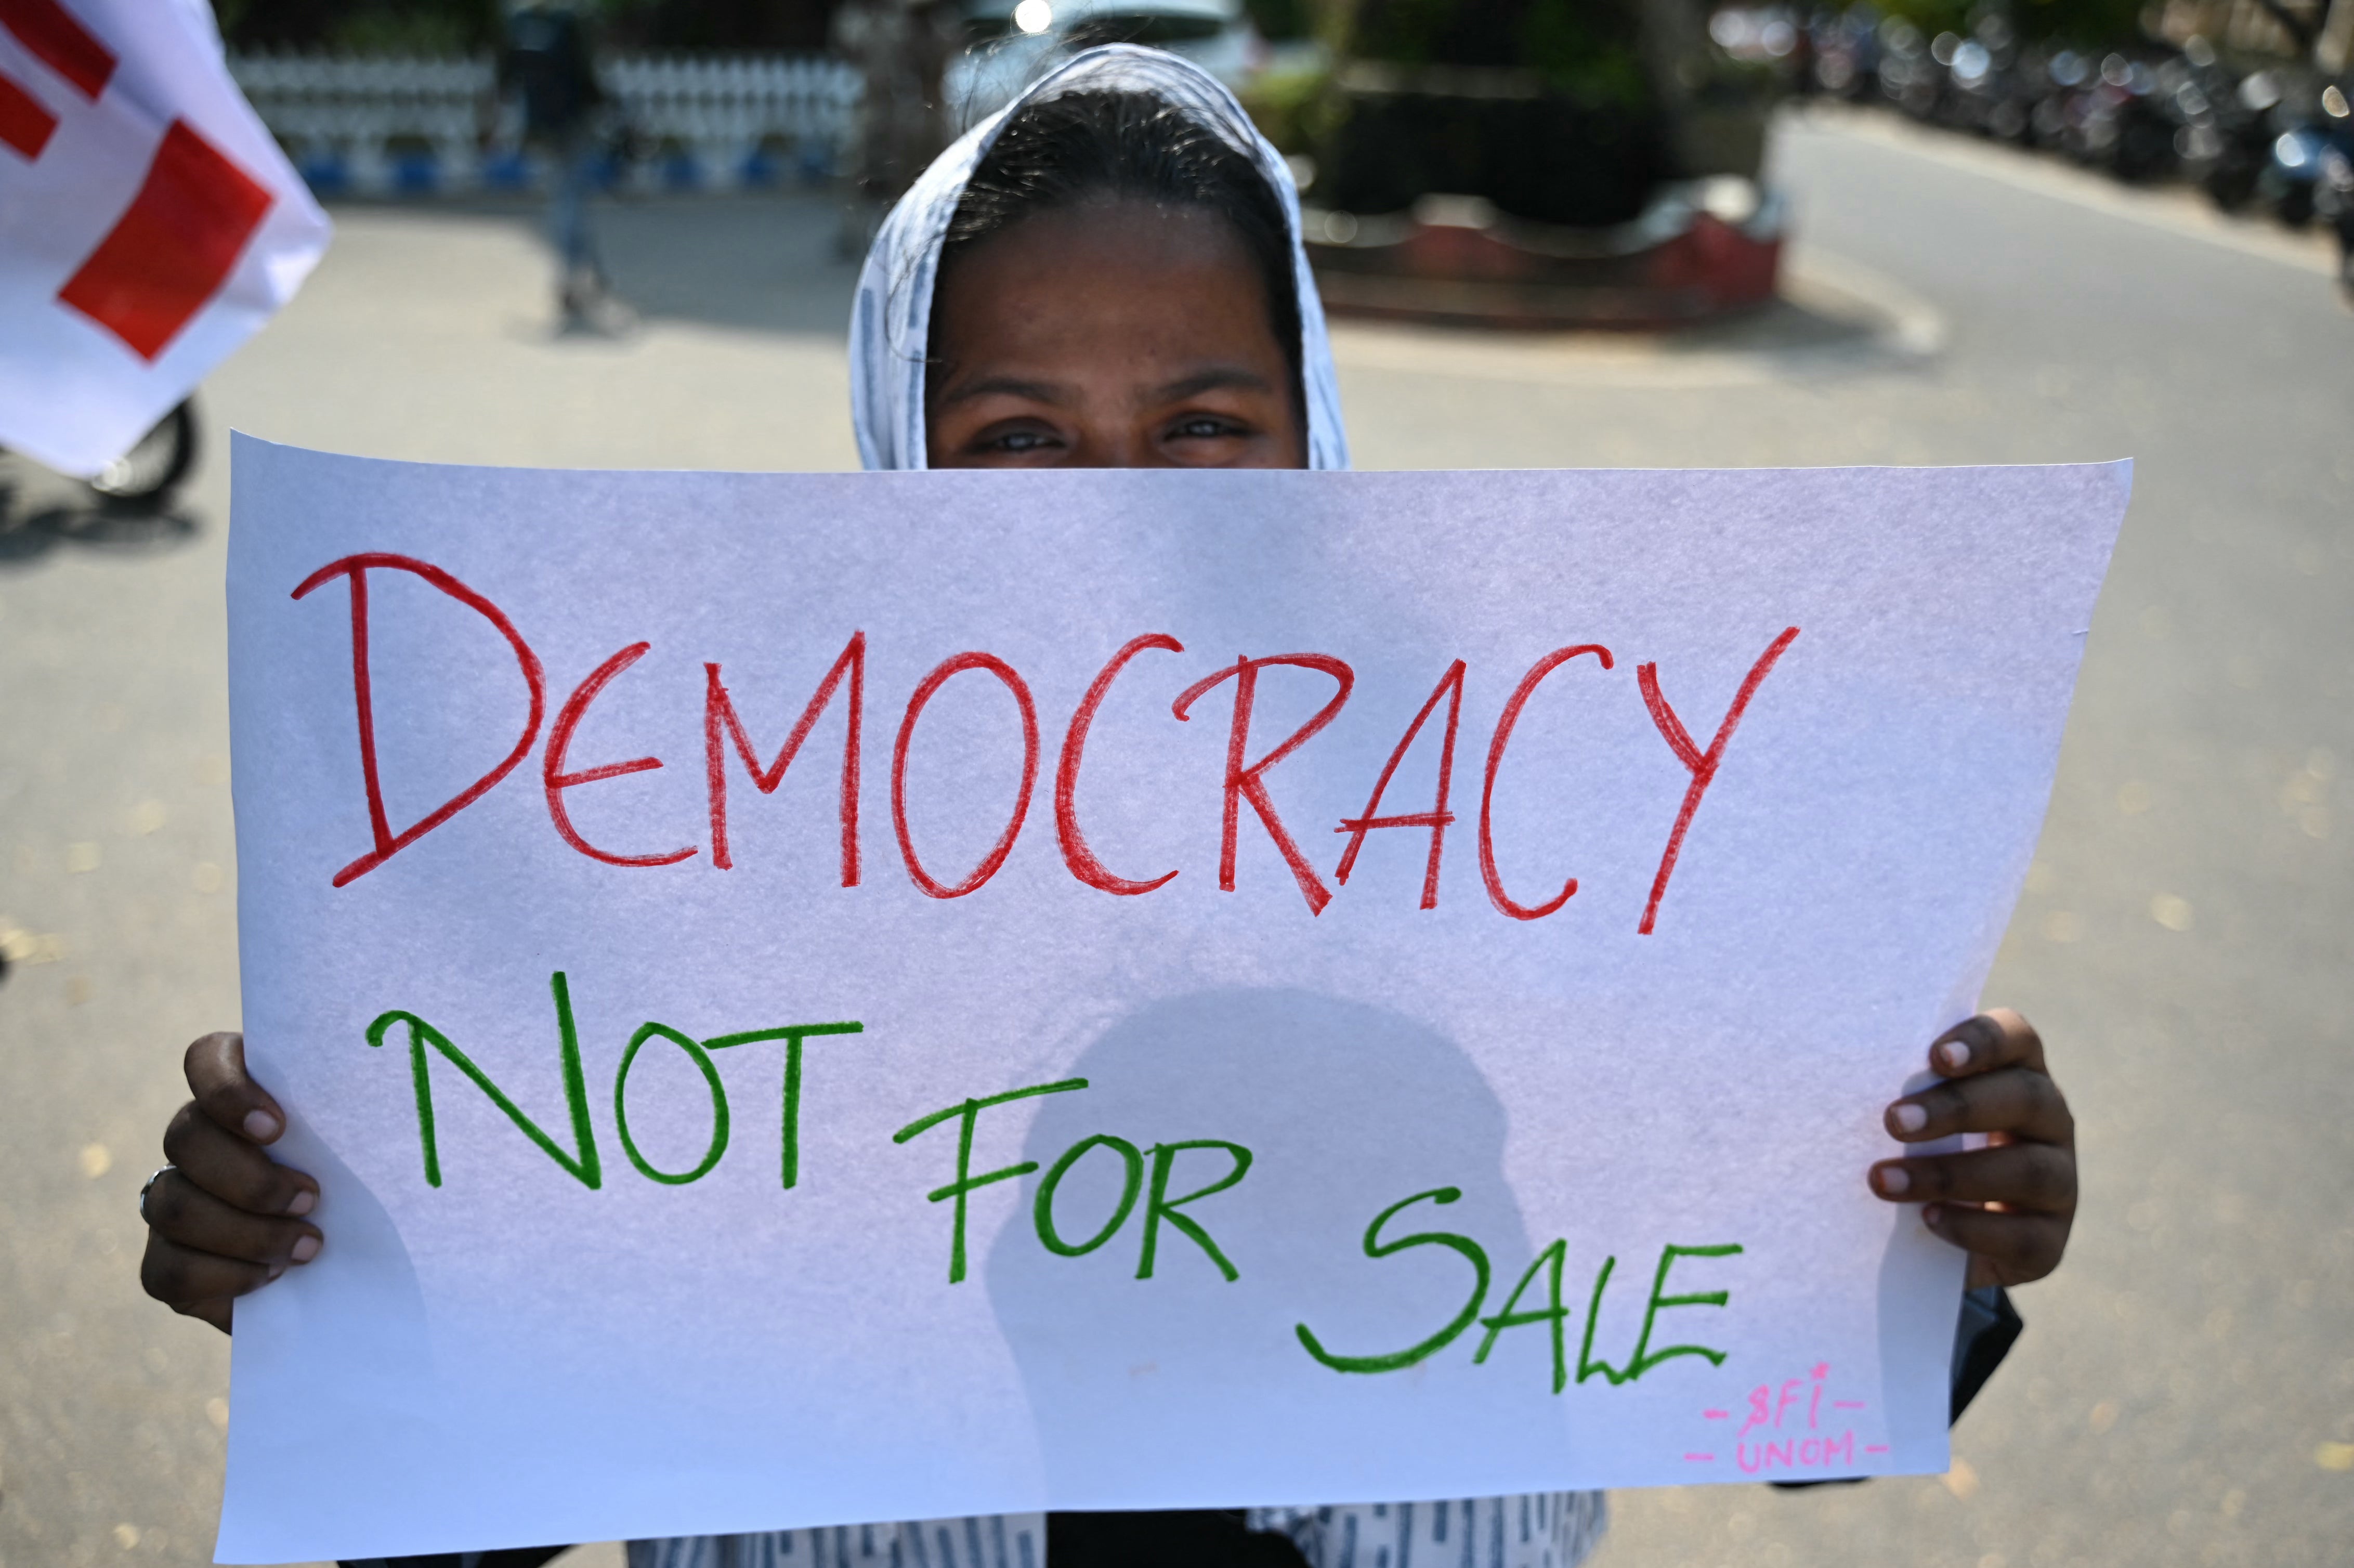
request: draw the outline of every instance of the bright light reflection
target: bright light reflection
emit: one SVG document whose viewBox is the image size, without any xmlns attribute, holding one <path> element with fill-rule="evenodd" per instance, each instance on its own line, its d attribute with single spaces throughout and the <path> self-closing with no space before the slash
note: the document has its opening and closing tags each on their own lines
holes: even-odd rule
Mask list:
<svg viewBox="0 0 2354 1568">
<path fill-rule="evenodd" d="M 1034 35 L 1044 32 L 1053 22 L 1053 10 L 1047 0 L 1021 0 L 1013 12 L 1013 23 L 1023 33 Z"/>
</svg>

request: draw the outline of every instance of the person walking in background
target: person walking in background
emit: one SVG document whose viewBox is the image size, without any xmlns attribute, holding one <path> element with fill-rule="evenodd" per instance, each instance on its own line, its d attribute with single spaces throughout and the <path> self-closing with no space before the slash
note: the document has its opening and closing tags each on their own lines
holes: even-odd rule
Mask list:
<svg viewBox="0 0 2354 1568">
<path fill-rule="evenodd" d="M 595 238 L 588 203 L 599 181 L 602 158 L 596 132 L 597 111 L 606 100 L 596 74 L 588 21 L 570 0 L 522 0 L 509 11 L 497 79 L 501 97 L 520 96 L 527 144 L 551 164 L 549 231 L 558 261 L 558 303 L 564 328 L 610 332 L 625 329 L 631 322 L 626 307 L 612 294 Z"/>
<path fill-rule="evenodd" d="M 954 137 L 943 99 L 947 67 L 965 40 L 962 9 L 949 0 L 847 0 L 835 14 L 831 30 L 834 48 L 858 69 L 864 86 L 857 112 L 853 189 L 838 240 L 838 251 L 848 259 L 864 254 L 889 209 Z"/>
</svg>

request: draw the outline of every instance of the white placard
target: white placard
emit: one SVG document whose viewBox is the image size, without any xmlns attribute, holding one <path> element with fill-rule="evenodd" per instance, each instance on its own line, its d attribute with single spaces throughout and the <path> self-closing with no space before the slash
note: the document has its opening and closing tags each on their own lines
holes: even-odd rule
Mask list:
<svg viewBox="0 0 2354 1568">
<path fill-rule="evenodd" d="M 1351 1501 L 1940 1469 L 1960 1256 L 1865 1188 L 1885 1106 L 1976 997 L 2033 849 L 2088 619 L 2128 491 L 2126 465 L 1934 471 L 722 474 L 515 471 L 369 461 L 239 441 L 228 591 L 245 1015 L 250 1062 L 294 1118 L 281 1155 L 322 1179 L 323 1255 L 239 1306 L 224 1561 L 318 1558 L 1033 1510 Z"/>
</svg>

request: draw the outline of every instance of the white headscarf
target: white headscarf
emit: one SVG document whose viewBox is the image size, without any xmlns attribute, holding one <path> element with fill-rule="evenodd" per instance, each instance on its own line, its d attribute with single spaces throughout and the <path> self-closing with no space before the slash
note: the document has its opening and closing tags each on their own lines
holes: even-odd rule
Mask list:
<svg viewBox="0 0 2354 1568">
<path fill-rule="evenodd" d="M 962 136 L 932 164 L 888 214 L 866 256 L 854 307 L 849 343 L 854 426 L 863 465 L 867 470 L 926 468 L 925 383 L 930 311 L 938 260 L 949 223 L 970 179 L 1009 117 L 1032 102 L 1082 91 L 1149 93 L 1170 103 L 1251 158 L 1281 203 L 1290 240 L 1300 329 L 1300 363 L 1307 417 L 1308 467 L 1345 470 L 1349 461 L 1323 313 L 1300 238 L 1298 196 L 1286 162 L 1258 132 L 1231 92 L 1199 67 L 1166 51 L 1113 44 L 1084 52 L 1032 85 L 1007 107 Z"/>
</svg>

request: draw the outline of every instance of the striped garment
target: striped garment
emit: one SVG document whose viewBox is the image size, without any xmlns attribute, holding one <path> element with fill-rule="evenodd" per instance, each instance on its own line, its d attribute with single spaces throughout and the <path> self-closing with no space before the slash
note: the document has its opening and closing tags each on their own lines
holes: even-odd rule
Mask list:
<svg viewBox="0 0 2354 1568">
<path fill-rule="evenodd" d="M 1587 1556 L 1607 1525 L 1604 1493 L 1579 1491 L 1474 1499 L 1255 1510 L 1248 1515 L 1251 1529 L 1288 1536 L 1310 1568 L 1574 1568 Z M 635 1542 L 629 1543 L 628 1568 L 1044 1568 L 1044 1516 L 1029 1514 Z"/>
<path fill-rule="evenodd" d="M 1045 1554 L 1044 1515 L 1030 1513 L 904 1522 L 829 1527 L 749 1534 L 630 1542 L 628 1568 L 1044 1568 Z"/>
<path fill-rule="evenodd" d="M 1472 1499 L 1251 1510 L 1251 1527 L 1289 1536 L 1311 1568 L 1573 1568 L 1584 1561 L 1607 1528 L 1606 1496 L 1600 1491 L 1570 1491 Z"/>
</svg>

